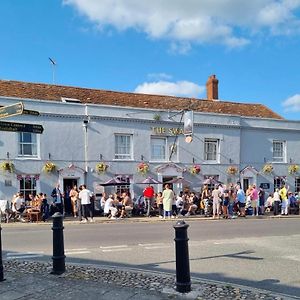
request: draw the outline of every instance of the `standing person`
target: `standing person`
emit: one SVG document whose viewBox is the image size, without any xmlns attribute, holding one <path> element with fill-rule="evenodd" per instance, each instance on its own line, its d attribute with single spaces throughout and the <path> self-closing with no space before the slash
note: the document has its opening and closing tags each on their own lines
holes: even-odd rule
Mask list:
<svg viewBox="0 0 300 300">
<path fill-rule="evenodd" d="M 49 217 L 49 205 L 47 201 L 47 195 L 45 194 L 43 194 L 42 202 L 41 207 L 42 220 L 45 222 Z"/>
<path fill-rule="evenodd" d="M 156 197 L 156 201 L 158 208 L 158 210 L 159 218 L 163 218 L 164 212 L 163 207 L 163 203 L 162 192 L 158 192 Z"/>
<path fill-rule="evenodd" d="M 257 191 L 256 186 L 257 185 L 253 184 L 250 194 L 251 202 L 251 206 L 253 210 L 252 212 L 252 216 L 258 216 L 258 189 Z"/>
<path fill-rule="evenodd" d="M 280 203 L 281 199 L 280 201 L 279 189 L 277 187 L 273 195 L 274 211 L 274 215 L 278 215 L 279 213 Z"/>
<path fill-rule="evenodd" d="M 77 204 L 79 193 L 77 189 L 77 187 L 75 184 L 70 191 L 69 195 L 70 197 L 72 209 L 72 210 L 73 215 L 76 219 L 78 210 L 77 207 L 78 207 Z"/>
<path fill-rule="evenodd" d="M 91 191 L 86 188 L 86 185 L 82 185 L 78 196 L 81 201 L 82 210 L 83 216 L 84 219 L 80 222 L 85 223 L 88 221 L 88 214 L 90 217 L 90 222 L 94 222 L 91 206 L 91 198 L 93 195 Z"/>
<path fill-rule="evenodd" d="M 221 194 L 219 189 L 217 185 L 215 185 L 213 192 L 212 190 L 213 206 L 213 218 L 220 218 L 220 214 L 219 216 L 220 210 L 220 198 Z"/>
<path fill-rule="evenodd" d="M 174 197 L 174 193 L 170 188 L 169 184 L 167 184 L 166 183 L 165 188 L 162 194 L 163 202 L 164 216 L 164 220 L 167 216 L 170 220 L 171 217 L 172 205 Z"/>
<path fill-rule="evenodd" d="M 143 195 L 147 205 L 147 211 L 146 216 L 149 217 L 151 216 L 151 208 L 153 205 L 153 199 L 155 195 L 154 188 L 150 185 L 146 187 L 143 192 Z"/>
<path fill-rule="evenodd" d="M 240 185 L 237 185 L 237 193 L 236 198 L 238 202 L 238 205 L 240 213 L 240 217 L 246 217 L 245 212 L 246 198 L 245 194 Z"/>
<path fill-rule="evenodd" d="M 53 206 L 54 206 L 56 211 L 61 212 L 59 213 L 63 214 L 63 195 L 60 189 L 60 184 L 58 183 L 54 189 L 52 191 L 51 196 L 53 199 Z"/>
<path fill-rule="evenodd" d="M 230 190 L 226 189 L 224 191 L 222 204 L 223 218 L 229 219 L 228 218 L 228 208 L 230 200 L 229 191 Z"/>
<path fill-rule="evenodd" d="M 208 202 L 210 197 L 210 193 L 208 189 L 208 185 L 204 185 L 201 193 L 201 203 L 200 205 L 201 211 L 205 216 L 208 215 Z"/>
<path fill-rule="evenodd" d="M 260 214 L 263 215 L 264 215 L 265 203 L 265 192 L 263 188 L 260 188 L 259 191 L 258 195 L 259 197 L 259 206 Z"/>
<path fill-rule="evenodd" d="M 287 190 L 284 184 L 279 191 L 279 194 L 281 198 L 282 203 L 280 204 L 282 204 L 281 209 L 281 215 L 288 215 L 288 199 Z"/>
</svg>

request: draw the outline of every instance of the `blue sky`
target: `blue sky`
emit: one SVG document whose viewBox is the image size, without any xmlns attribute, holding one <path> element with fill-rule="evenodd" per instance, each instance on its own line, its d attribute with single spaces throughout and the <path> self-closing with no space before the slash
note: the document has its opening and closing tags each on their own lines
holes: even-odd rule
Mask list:
<svg viewBox="0 0 300 300">
<path fill-rule="evenodd" d="M 85 87 L 119 91 L 166 94 L 202 98 L 206 97 L 205 84 L 209 75 L 215 74 L 219 80 L 219 99 L 238 102 L 262 103 L 289 120 L 299 120 L 300 104 L 300 0 L 171 0 L 0 0 L 1 17 L 0 22 L 0 79 L 15 80 L 30 82 L 52 83 L 52 67 L 48 57 L 56 61 L 55 84 Z"/>
</svg>

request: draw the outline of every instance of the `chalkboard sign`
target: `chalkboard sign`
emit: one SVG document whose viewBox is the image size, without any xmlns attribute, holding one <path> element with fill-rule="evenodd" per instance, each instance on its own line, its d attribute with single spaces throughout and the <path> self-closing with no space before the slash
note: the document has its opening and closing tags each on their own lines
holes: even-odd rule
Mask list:
<svg viewBox="0 0 300 300">
<path fill-rule="evenodd" d="M 261 183 L 260 186 L 260 188 L 266 189 L 270 189 L 270 183 Z"/>
</svg>

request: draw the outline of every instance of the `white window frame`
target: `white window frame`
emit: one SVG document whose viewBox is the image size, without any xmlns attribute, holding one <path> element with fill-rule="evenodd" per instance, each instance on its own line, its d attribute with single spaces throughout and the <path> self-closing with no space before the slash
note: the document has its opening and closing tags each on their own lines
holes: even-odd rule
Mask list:
<svg viewBox="0 0 300 300">
<path fill-rule="evenodd" d="M 25 200 L 28 200 L 27 196 L 30 194 L 36 195 L 37 193 L 38 188 L 37 185 L 38 180 L 36 177 L 36 175 L 18 175 L 22 178 L 19 179 L 19 191 L 23 193 L 24 195 Z M 30 188 L 26 188 L 26 180 L 28 182 L 29 180 L 30 184 Z"/>
<path fill-rule="evenodd" d="M 22 132 L 18 132 L 17 136 L 18 152 L 18 158 L 36 158 L 36 159 L 40 158 L 40 138 L 39 134 L 33 133 Z M 36 154 L 31 154 L 33 155 L 28 154 L 24 154 L 20 153 L 21 144 L 22 145 L 35 145 L 36 149 Z M 34 135 L 36 139 L 36 143 L 30 142 L 32 143 L 21 143 L 21 136 L 25 134 L 29 134 L 32 136 Z M 31 149 L 32 151 L 32 146 Z"/>
<path fill-rule="evenodd" d="M 132 160 L 133 154 L 133 135 L 131 134 L 115 134 L 115 156 L 114 154 L 115 160 Z M 120 148 L 117 144 L 117 138 L 119 137 L 124 137 L 129 138 L 129 149 L 128 153 L 117 153 L 118 148 Z"/>
<path fill-rule="evenodd" d="M 157 162 L 162 161 L 167 161 L 168 158 L 167 157 L 168 153 L 167 148 L 167 137 L 163 137 L 151 136 L 151 142 L 150 140 L 151 150 L 151 161 Z M 153 143 L 154 140 L 163 140 L 164 142 L 164 157 L 154 157 L 153 152 L 153 146 L 156 146 Z"/>
<path fill-rule="evenodd" d="M 272 145 L 272 161 L 275 163 L 285 163 L 286 161 L 286 141 L 280 140 L 273 140 Z M 274 154 L 276 153 L 275 148 L 275 144 L 281 144 L 282 146 L 282 155 L 280 156 L 275 156 Z M 279 154 L 279 151 L 278 152 Z"/>
<path fill-rule="evenodd" d="M 220 140 L 215 138 L 205 138 L 204 141 L 204 161 L 207 162 L 213 162 L 218 163 L 220 160 Z M 215 159 L 208 159 L 209 152 L 208 154 L 207 149 L 207 144 L 210 143 L 215 143 L 216 145 Z"/>
</svg>

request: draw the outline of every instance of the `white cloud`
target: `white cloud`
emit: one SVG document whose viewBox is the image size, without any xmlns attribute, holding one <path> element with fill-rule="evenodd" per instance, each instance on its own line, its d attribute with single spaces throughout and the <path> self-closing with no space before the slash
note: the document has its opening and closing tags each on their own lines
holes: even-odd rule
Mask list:
<svg viewBox="0 0 300 300">
<path fill-rule="evenodd" d="M 186 45 L 186 52 L 190 43 L 217 43 L 232 47 L 240 47 L 249 43 L 254 34 L 262 31 L 266 34 L 277 35 L 300 33 L 299 19 L 296 14 L 300 7 L 300 0 L 253 0 L 249 1 L 233 0 L 226 0 L 222 1 L 216 0 L 149 0 L 62 0 L 64 4 L 73 6 L 82 14 L 86 16 L 101 29 L 111 27 L 121 31 L 131 29 L 146 33 L 148 37 L 155 39 L 167 39 L 178 45 Z"/>
<path fill-rule="evenodd" d="M 290 97 L 284 101 L 283 100 L 282 106 L 284 107 L 284 111 L 287 112 L 299 112 L 300 110 L 300 94 L 297 94 L 291 97 Z"/>
<path fill-rule="evenodd" d="M 137 86 L 134 92 L 139 93 L 147 94 L 164 95 L 184 97 L 189 97 L 198 98 L 205 90 L 205 86 L 200 86 L 192 82 L 186 81 L 168 82 L 170 81 L 159 81 L 155 82 L 146 82 L 142 84 Z"/>
</svg>

